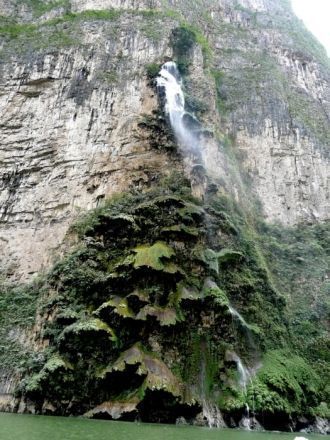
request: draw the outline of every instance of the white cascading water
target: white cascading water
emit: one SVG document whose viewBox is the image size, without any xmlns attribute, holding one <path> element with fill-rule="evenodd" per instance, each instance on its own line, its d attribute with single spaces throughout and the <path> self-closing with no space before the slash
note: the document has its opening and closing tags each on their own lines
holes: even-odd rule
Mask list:
<svg viewBox="0 0 330 440">
<path fill-rule="evenodd" d="M 247 367 L 245 367 L 242 361 L 239 356 L 235 353 L 232 354 L 233 360 L 236 362 L 237 368 L 239 375 L 239 384 L 243 391 L 245 397 L 247 394 L 247 386 L 251 380 L 253 378 L 252 377 L 251 373 Z M 243 417 L 240 423 L 241 427 L 247 430 L 251 430 L 251 424 L 250 409 L 248 404 L 246 402 L 245 406 L 246 410 L 246 413 Z"/>
<path fill-rule="evenodd" d="M 233 317 L 239 320 L 243 327 L 249 328 L 248 327 L 248 325 L 245 320 L 236 309 L 235 309 L 230 305 L 229 304 L 228 308 L 230 312 Z"/>
<path fill-rule="evenodd" d="M 247 340 L 248 338 L 249 348 L 254 350 L 256 350 L 256 348 L 252 332 L 251 333 L 251 328 L 240 313 L 231 305 L 229 303 L 228 309 L 234 319 L 236 319 L 244 330 L 246 334 Z M 260 364 L 258 367 L 259 368 Z"/>
<path fill-rule="evenodd" d="M 216 405 L 205 399 L 203 399 L 202 404 L 202 408 L 203 416 L 206 418 L 208 425 L 209 428 L 222 428 L 226 426 L 224 421 L 220 410 L 217 405 Z"/>
<path fill-rule="evenodd" d="M 160 96 L 164 90 L 165 102 L 165 112 L 169 117 L 172 128 L 181 148 L 186 151 L 199 149 L 199 145 L 198 136 L 189 128 L 185 122 L 185 116 L 189 114 L 185 111 L 185 100 L 182 88 L 182 79 L 175 62 L 169 61 L 164 64 L 161 69 L 157 78 L 157 86 Z"/>
<path fill-rule="evenodd" d="M 251 379 L 251 375 L 250 372 L 244 365 L 240 358 L 235 353 L 234 358 L 234 359 L 237 365 L 237 367 L 239 374 L 239 383 L 245 395 L 247 392 L 247 386 Z"/>
</svg>

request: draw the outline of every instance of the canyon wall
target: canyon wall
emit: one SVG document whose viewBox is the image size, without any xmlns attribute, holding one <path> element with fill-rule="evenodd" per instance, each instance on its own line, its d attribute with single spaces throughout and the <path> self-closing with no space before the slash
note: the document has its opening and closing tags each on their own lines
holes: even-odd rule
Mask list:
<svg viewBox="0 0 330 440">
<path fill-rule="evenodd" d="M 250 252 L 248 243 L 254 242 L 257 248 L 253 257 L 263 280 L 266 310 L 274 300 L 273 290 L 287 299 L 286 316 L 271 318 L 292 323 L 295 332 L 306 331 L 319 320 L 321 324 L 319 338 L 322 354 L 327 320 L 326 304 L 328 270 L 326 259 L 327 227 L 329 215 L 329 159 L 330 79 L 329 60 L 324 50 L 293 13 L 287 0 L 190 1 L 182 0 L 79 0 L 28 1 L 5 0 L 0 6 L 0 271 L 7 296 L 13 285 L 31 283 L 35 286 L 27 295 L 36 307 L 21 314 L 23 320 L 10 323 L 22 296 L 16 291 L 17 305 L 10 308 L 3 299 L 2 337 L 28 351 L 41 352 L 49 344 L 41 336 L 45 319 L 54 320 L 54 309 L 46 317 L 40 311 L 39 281 L 77 241 L 71 227 L 86 211 L 98 212 L 111 197 L 131 192 L 138 194 L 154 188 L 176 172 L 191 179 L 188 160 L 182 160 L 161 107 L 155 84 L 155 76 L 164 62 L 174 58 L 182 72 L 184 91 L 188 108 L 202 122 L 207 140 L 203 156 L 210 181 L 206 193 L 228 198 L 237 207 L 227 214 L 238 229 L 244 223 L 244 246 L 228 232 L 217 232 L 213 244 L 219 248 L 228 242 L 243 254 Z M 237 288 L 237 304 L 257 322 L 263 318 L 252 307 L 258 308 L 257 293 L 263 295 L 261 287 L 248 287 L 247 277 L 243 289 L 256 292 L 252 299 Z M 2 395 L 11 395 L 24 373 L 2 366 Z M 222 282 L 235 303 L 235 287 L 223 276 Z M 52 292 L 62 288 L 53 281 L 49 281 Z M 206 212 L 206 220 L 213 224 L 212 210 Z M 260 350 L 266 352 L 269 348 L 266 337 Z M 5 346 L 0 356 L 10 359 Z M 29 331 L 25 329 L 23 318 L 29 320 Z M 201 242 L 213 241 L 202 234 Z M 30 316 L 38 310 L 36 323 Z M 150 346 L 161 344 L 159 340 L 150 342 Z M 167 361 L 172 362 L 173 354 L 167 354 Z M 268 324 L 264 322 L 260 325 L 264 332 Z"/>
</svg>

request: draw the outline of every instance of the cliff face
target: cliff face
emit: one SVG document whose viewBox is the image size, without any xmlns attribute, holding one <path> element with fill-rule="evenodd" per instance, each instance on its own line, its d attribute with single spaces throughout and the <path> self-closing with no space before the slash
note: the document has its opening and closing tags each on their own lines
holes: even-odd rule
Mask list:
<svg viewBox="0 0 330 440">
<path fill-rule="evenodd" d="M 116 192 L 125 191 L 132 185 L 137 187 L 170 166 L 165 156 L 150 149 L 148 141 L 138 126 L 144 114 L 148 114 L 158 106 L 154 91 L 148 87 L 145 75 L 146 64 L 160 54 L 168 51 L 164 42 L 154 45 L 135 27 L 144 23 L 141 17 L 125 16 L 113 20 L 80 22 L 74 34 L 80 40 L 77 49 L 71 40 L 72 47 L 32 52 L 28 40 L 21 55 L 13 58 L 11 53 L 4 48 L 8 63 L 2 63 L 1 122 L 1 156 L 2 188 L 1 197 L 2 237 L 1 242 L 2 270 L 28 277 L 47 265 L 52 254 L 61 242 L 70 224 L 79 211 L 95 207 L 100 200 Z"/>
<path fill-rule="evenodd" d="M 214 103 L 210 102 L 206 120 L 213 122 L 213 127 L 235 137 L 236 150 L 250 184 L 250 190 L 260 199 L 266 219 L 289 225 L 326 218 L 328 210 L 327 157 L 329 109 L 329 73 L 318 53 L 312 51 L 315 42 L 300 29 L 300 25 L 285 5 L 262 2 L 241 3 L 234 6 L 229 1 L 206 5 L 203 14 L 198 14 L 199 4 L 192 9 L 183 2 L 165 5 L 154 2 L 104 2 L 100 4 L 78 1 L 70 4 L 65 2 L 35 3 L 35 10 L 30 10 L 27 3 L 9 3 L 2 6 L 3 22 L 1 80 L 1 167 L 2 179 L 1 204 L 3 230 L 1 242 L 2 270 L 25 278 L 47 266 L 77 211 L 95 207 L 100 199 L 151 177 L 147 176 L 167 167 L 165 157 L 161 158 L 148 147 L 148 140 L 142 141 L 136 125 L 144 114 L 148 114 L 157 107 L 154 91 L 147 86 L 146 66 L 170 56 L 169 35 L 177 21 L 168 16 L 172 7 L 188 20 L 197 18 L 213 52 L 212 67 L 217 73 L 218 104 L 223 120 L 214 120 Z M 207 102 L 211 90 L 215 95 L 214 79 L 202 71 L 197 74 L 194 92 Z M 37 24 L 12 24 L 10 17 L 17 13 L 23 19 Z M 197 59 L 193 70 L 201 70 L 202 59 Z M 105 10 L 95 15 L 87 13 L 90 9 Z M 304 45 L 304 39 L 309 44 L 304 51 L 299 45 Z M 76 16 L 65 15 L 65 11 L 72 11 Z M 113 13 L 105 12 L 110 8 L 116 8 Z"/>
<path fill-rule="evenodd" d="M 266 333 L 268 324 L 283 340 L 279 346 L 262 336 L 257 345 L 260 353 L 283 348 L 289 339 L 282 326 L 289 321 L 293 335 L 306 332 L 319 320 L 322 324 L 311 343 L 319 344 L 312 361 L 319 362 L 325 354 L 325 306 L 327 267 L 325 260 L 329 206 L 329 150 L 330 84 L 329 61 L 323 50 L 295 17 L 286 1 L 257 0 L 188 2 L 151 0 L 99 1 L 95 0 L 23 1 L 8 0 L 0 5 L 0 112 L 0 153 L 1 193 L 0 268 L 5 280 L 28 282 L 36 275 L 48 271 L 54 262 L 69 250 L 68 230 L 81 213 L 100 207 L 116 193 L 140 192 L 164 186 L 174 171 L 189 174 L 189 160 L 182 161 L 161 109 L 153 80 L 163 62 L 174 57 L 183 73 L 187 105 L 199 118 L 210 137 L 203 152 L 206 172 L 213 184 L 207 191 L 204 219 L 188 221 L 180 231 L 195 227 L 200 246 L 213 247 L 218 252 L 229 245 L 247 258 L 239 269 L 226 266 L 223 273 L 180 262 L 186 274 L 192 269 L 200 275 L 200 285 L 210 278 L 222 285 L 228 298 Z M 3 289 L 3 304 L 6 316 L 0 320 L 2 336 L 10 341 L 2 358 L 3 392 L 10 392 L 26 372 L 22 366 L 11 371 L 8 352 L 24 346 L 27 359 L 55 343 L 65 322 L 74 326 L 75 318 L 65 318 L 52 336 L 42 334 L 46 322 L 55 320 L 61 306 L 44 302 L 70 283 L 52 276 L 24 293 L 34 306 L 22 313 L 22 320 L 10 321 L 19 309 L 7 304 L 8 284 Z M 210 301 L 203 317 L 195 317 L 197 333 L 217 334 L 215 327 L 223 325 L 223 335 L 229 346 L 215 353 L 227 364 L 213 379 L 222 400 L 222 410 L 238 420 L 243 415 L 244 399 L 229 390 L 231 386 L 230 369 L 236 361 L 229 349 L 240 347 L 248 362 L 256 364 L 254 349 L 242 349 L 244 336 L 229 330 L 228 316 Z M 156 216 L 164 220 L 164 227 L 173 228 L 167 211 L 157 205 L 152 214 L 133 210 L 142 200 L 131 199 L 132 206 L 110 208 L 133 217 L 145 235 L 132 232 L 131 247 L 164 240 L 161 235 L 152 235 L 148 228 L 162 229 L 145 218 Z M 168 367 L 185 368 L 184 354 L 194 348 L 181 347 L 177 340 L 171 353 L 161 336 L 148 342 L 148 349 L 159 354 L 163 348 L 165 366 L 159 366 L 173 395 L 181 395 Z M 40 403 L 42 388 L 37 391 L 30 383 L 26 388 L 38 411 L 67 413 L 59 396 L 45 396 L 50 403 Z M 78 359 L 56 360 L 50 367 L 44 354 L 45 363 L 27 367 L 30 375 L 38 369 L 44 373 L 59 367 L 70 370 Z M 84 232 L 76 239 L 102 241 L 107 227 L 119 234 L 110 221 L 100 220 L 104 231 Z M 187 198 L 171 182 L 172 214 L 184 208 Z M 216 221 L 212 209 L 219 209 L 234 225 L 205 232 Z M 150 360 L 141 347 L 134 345 L 134 364 L 143 364 L 148 377 Z M 271 324 L 263 321 L 262 313 L 282 301 L 281 293 L 287 299 L 286 309 L 279 305 Z M 307 411 L 291 403 L 290 410 L 274 403 L 269 412 L 300 414 Z M 156 316 L 161 325 L 174 325 L 180 318 L 159 318 L 154 308 L 143 316 Z M 101 307 L 94 297 L 92 304 L 84 298 L 79 300 L 79 310 Z M 128 339 L 118 353 L 128 365 L 129 343 L 139 341 Z M 313 396 L 307 406 L 321 406 L 325 396 Z M 182 414 L 193 417 L 191 402 L 187 398 Z M 80 413 L 91 409 L 80 401 L 71 412 Z M 136 275 L 124 272 L 132 291 Z M 237 269 L 246 275 L 238 280 L 228 279 Z M 127 258 L 129 250 L 128 243 L 117 242 Z M 112 406 L 98 411 L 113 414 L 119 409 Z M 281 361 L 270 356 L 264 362 L 265 366 Z M 109 252 L 103 259 L 118 259 L 119 255 Z M 191 230 L 185 252 L 192 248 Z M 207 352 L 200 360 L 200 365 L 210 360 Z M 142 403 L 132 400 L 132 413 Z M 204 339 L 196 344 L 204 354 Z M 198 184 L 192 183 L 194 195 L 199 193 Z M 173 359 L 180 355 L 183 361 L 177 366 Z M 162 249 L 163 257 L 170 258 L 170 251 Z M 181 275 L 176 272 L 174 284 L 179 283 Z M 73 351 L 74 342 L 69 342 L 66 350 Z M 212 192 L 219 200 L 208 200 Z M 159 271 L 160 263 L 156 261 L 154 269 Z M 106 370 L 104 379 L 114 371 Z M 257 248 L 251 252 L 251 240 Z M 18 302 L 22 295 L 16 290 Z"/>
</svg>

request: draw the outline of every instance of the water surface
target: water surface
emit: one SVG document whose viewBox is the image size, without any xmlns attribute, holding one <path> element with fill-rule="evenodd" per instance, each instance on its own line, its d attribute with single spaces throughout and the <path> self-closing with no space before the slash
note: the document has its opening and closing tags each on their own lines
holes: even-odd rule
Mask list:
<svg viewBox="0 0 330 440">
<path fill-rule="evenodd" d="M 193 427 L 188 426 L 157 425 L 122 422 L 114 422 L 98 420 L 89 420 L 85 419 L 8 414 L 0 413 L 0 440 L 217 440 L 294 440 L 296 436 L 301 436 L 305 437 L 309 440 L 316 439 L 325 439 L 326 437 L 318 435 L 301 434 L 293 433 L 260 433 L 235 430 L 223 430 Z"/>
</svg>

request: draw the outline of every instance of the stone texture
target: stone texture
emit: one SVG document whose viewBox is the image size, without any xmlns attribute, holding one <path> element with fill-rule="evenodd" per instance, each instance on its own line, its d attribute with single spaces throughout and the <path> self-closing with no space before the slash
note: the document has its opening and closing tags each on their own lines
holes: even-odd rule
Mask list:
<svg viewBox="0 0 330 440">
<path fill-rule="evenodd" d="M 208 37 L 213 53 L 212 67 L 224 74 L 219 96 L 227 110 L 219 117 L 216 112 L 216 91 L 214 80 L 203 67 L 203 55 L 199 48 L 194 53 L 188 92 L 209 104 L 209 110 L 203 117 L 203 121 L 215 133 L 220 130 L 234 138 L 240 172 L 233 171 L 233 166 L 215 137 L 205 143 L 204 162 L 212 177 L 232 188 L 241 200 L 254 194 L 261 202 L 265 216 L 270 222 L 278 221 L 286 225 L 325 219 L 329 211 L 328 165 L 329 73 L 321 58 L 301 49 L 291 34 L 296 25 L 287 3 L 267 0 L 241 0 L 235 5 L 227 0 L 205 2 L 203 14 L 199 13 L 201 5 L 184 1 L 121 1 L 73 0 L 66 3 L 66 9 L 78 13 L 91 9 L 118 9 L 135 12 L 122 13 L 116 23 L 88 20 L 80 25 L 77 46 L 23 53 L 15 56 L 9 51 L 1 66 L 0 110 L 1 114 L 0 153 L 1 190 L 0 197 L 1 221 L 0 242 L 2 271 L 17 278 L 27 278 L 48 266 L 56 254 L 69 226 L 81 211 L 95 207 L 104 198 L 116 192 L 127 190 L 130 185 L 137 187 L 149 182 L 160 172 L 172 168 L 169 157 L 152 149 L 137 124 L 144 114 L 150 114 L 158 105 L 153 89 L 148 86 L 145 70 L 148 63 L 161 62 L 172 53 L 169 44 L 171 30 L 179 24 L 175 19 L 142 17 L 137 11 L 143 9 L 164 10 L 175 9 L 188 19 L 196 22 Z M 32 20 L 32 12 L 24 2 L 18 7 L 14 1 L 8 1 L 2 5 L 1 13 L 8 16 L 14 14 L 26 21 Z M 295 105 L 305 107 L 308 102 L 316 121 L 309 125 L 310 114 L 297 115 Z M 35 19 L 39 22 L 62 13 L 63 9 L 56 8 Z M 242 191 L 246 177 L 249 182 L 249 188 Z M 0 44 L 6 50 L 6 40 Z"/>
<path fill-rule="evenodd" d="M 129 21 L 123 20 L 121 38 L 115 43 L 107 38 L 106 29 L 98 28 L 92 24 L 86 24 L 84 37 L 92 46 L 87 53 L 80 49 L 70 49 L 50 54 L 43 54 L 29 60 L 16 59 L 2 67 L 0 106 L 2 115 L 0 136 L 1 150 L 1 184 L 0 205 L 2 229 L 0 234 L 1 268 L 10 274 L 17 273 L 30 276 L 49 264 L 73 219 L 83 210 L 96 207 L 101 200 L 117 192 L 126 191 L 131 185 L 137 188 L 170 167 L 167 156 L 150 149 L 147 138 L 137 126 L 144 114 L 149 114 L 158 105 L 154 90 L 148 86 L 144 67 L 160 53 L 169 51 L 165 45 L 152 45 L 141 33 L 128 31 Z M 112 67 L 117 61 L 116 70 Z"/>
</svg>

